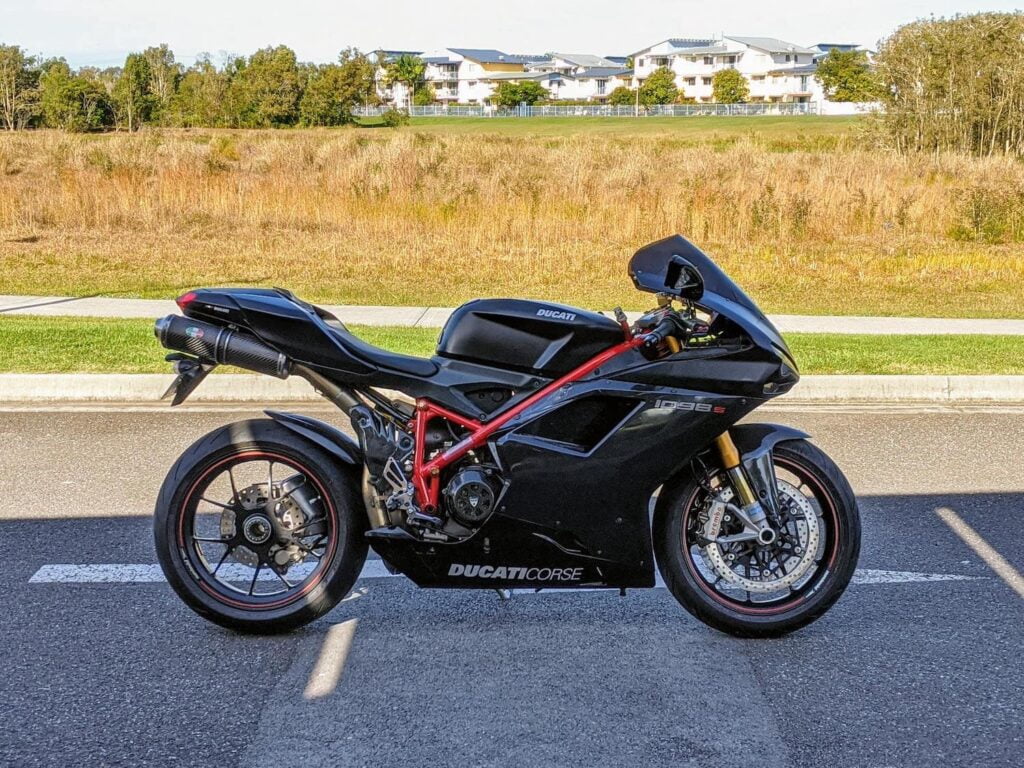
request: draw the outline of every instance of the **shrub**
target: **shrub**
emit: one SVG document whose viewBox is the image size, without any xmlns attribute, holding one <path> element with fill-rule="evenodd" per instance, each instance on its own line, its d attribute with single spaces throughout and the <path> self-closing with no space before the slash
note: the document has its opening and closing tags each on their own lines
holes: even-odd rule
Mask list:
<svg viewBox="0 0 1024 768">
<path fill-rule="evenodd" d="M 397 128 L 403 126 L 408 125 L 410 120 L 408 112 L 404 110 L 392 108 L 384 111 L 381 117 L 383 125 L 390 128 Z"/>
</svg>

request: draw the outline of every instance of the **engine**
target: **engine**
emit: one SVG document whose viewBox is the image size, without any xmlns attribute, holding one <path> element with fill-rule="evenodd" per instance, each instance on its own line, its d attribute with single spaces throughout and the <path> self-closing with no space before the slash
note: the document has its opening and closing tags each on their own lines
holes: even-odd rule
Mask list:
<svg viewBox="0 0 1024 768">
<path fill-rule="evenodd" d="M 481 463 L 472 454 L 452 470 L 442 491 L 439 510 L 423 511 L 416 504 L 412 481 L 414 438 L 398 424 L 366 406 L 357 406 L 350 413 L 353 426 L 359 437 L 367 470 L 364 492 L 368 510 L 376 526 L 398 525 L 415 529 L 430 537 L 460 538 L 469 534 L 487 519 L 494 510 L 503 486 L 497 466 Z M 432 425 L 425 437 L 425 451 L 427 459 L 457 442 L 460 436 L 448 426 Z"/>
<path fill-rule="evenodd" d="M 457 470 L 443 491 L 445 509 L 459 522 L 468 527 L 475 527 L 487 519 L 494 508 L 501 489 L 496 468 L 484 465 L 473 464 Z"/>
</svg>

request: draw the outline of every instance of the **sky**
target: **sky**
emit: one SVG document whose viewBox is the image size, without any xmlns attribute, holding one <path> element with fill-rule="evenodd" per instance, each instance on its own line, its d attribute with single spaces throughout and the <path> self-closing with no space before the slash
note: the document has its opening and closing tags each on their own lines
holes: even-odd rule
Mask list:
<svg viewBox="0 0 1024 768">
<path fill-rule="evenodd" d="M 873 47 L 897 26 L 917 18 L 987 10 L 1012 10 L 1023 1 L 975 3 L 968 0 L 820 0 L 814 3 L 772 0 L 732 0 L 728 3 L 673 0 L 642 0 L 635 2 L 596 0 L 379 0 L 358 3 L 344 0 L 177 0 L 156 3 L 134 0 L 0 0 L 0 43 L 19 45 L 32 54 L 65 57 L 72 66 L 121 64 L 127 52 L 162 43 L 169 44 L 179 61 L 191 63 L 200 52 L 246 54 L 266 45 L 286 44 L 295 50 L 301 61 L 333 61 L 341 49 L 350 45 L 367 51 L 379 48 L 429 51 L 447 47 L 495 48 L 514 53 L 552 52 L 627 55 L 668 37 L 708 37 L 719 33 L 775 37 L 804 46 L 822 42 L 853 42 Z"/>
</svg>

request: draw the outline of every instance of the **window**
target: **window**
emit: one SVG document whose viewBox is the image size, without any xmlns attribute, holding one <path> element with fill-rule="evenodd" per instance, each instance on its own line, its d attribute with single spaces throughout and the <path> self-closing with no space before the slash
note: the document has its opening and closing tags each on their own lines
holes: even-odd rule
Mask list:
<svg viewBox="0 0 1024 768">
<path fill-rule="evenodd" d="M 794 55 L 793 60 L 795 63 L 799 63 L 799 55 Z"/>
<path fill-rule="evenodd" d="M 703 77 L 702 80 L 703 85 L 708 86 L 712 85 L 712 78 L 710 77 Z"/>
<path fill-rule="evenodd" d="M 641 57 L 636 60 L 636 66 L 641 68 L 644 64 L 645 59 Z"/>
<path fill-rule="evenodd" d="M 729 64 L 735 64 L 738 58 L 734 55 L 730 55 L 725 57 L 725 62 Z"/>
<path fill-rule="evenodd" d="M 785 61 L 788 62 L 790 62 L 791 61 L 791 57 L 788 53 L 785 57 Z"/>
<path fill-rule="evenodd" d="M 800 76 L 800 91 L 804 92 L 808 91 L 808 76 Z"/>
<path fill-rule="evenodd" d="M 654 60 L 657 67 L 664 67 L 668 66 L 670 62 L 667 57 L 659 57 Z"/>
<path fill-rule="evenodd" d="M 605 94 L 606 90 L 606 82 L 608 81 L 601 79 L 596 80 L 597 86 L 597 94 L 601 95 Z"/>
<path fill-rule="evenodd" d="M 714 57 L 712 56 L 704 56 L 703 61 L 704 65 L 713 65 L 714 63 Z"/>
<path fill-rule="evenodd" d="M 765 79 L 765 75 L 752 75 L 750 80 L 757 81 L 764 81 Z"/>
<path fill-rule="evenodd" d="M 692 86 L 696 85 L 696 78 L 694 77 L 687 77 L 684 81 L 686 85 Z"/>
</svg>

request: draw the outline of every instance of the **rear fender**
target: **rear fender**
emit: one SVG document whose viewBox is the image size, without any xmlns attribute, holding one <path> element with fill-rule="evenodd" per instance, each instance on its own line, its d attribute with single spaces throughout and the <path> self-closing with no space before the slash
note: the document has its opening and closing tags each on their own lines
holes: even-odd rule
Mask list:
<svg viewBox="0 0 1024 768">
<path fill-rule="evenodd" d="M 277 423 L 314 443 L 345 463 L 354 467 L 363 467 L 363 457 L 358 443 L 351 437 L 332 426 L 321 421 L 303 415 L 266 410 L 265 414 Z"/>
</svg>

